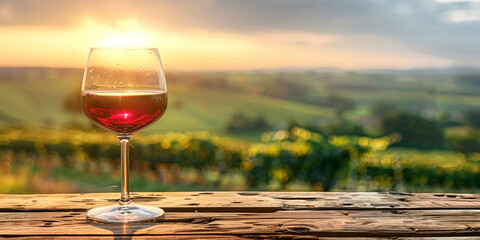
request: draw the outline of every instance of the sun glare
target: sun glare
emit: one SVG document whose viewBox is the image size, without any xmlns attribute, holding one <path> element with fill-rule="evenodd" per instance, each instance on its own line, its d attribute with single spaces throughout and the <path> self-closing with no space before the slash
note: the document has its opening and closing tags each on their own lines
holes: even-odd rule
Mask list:
<svg viewBox="0 0 480 240">
<path fill-rule="evenodd" d="M 334 43 L 343 41 L 342 36 L 313 34 L 298 32 L 274 32 L 250 35 L 207 31 L 202 29 L 174 29 L 167 27 L 155 27 L 140 23 L 134 18 L 125 18 L 107 22 L 90 17 L 86 17 L 81 21 L 69 27 L 33 26 L 0 26 L 0 66 L 23 66 L 74 67 L 82 66 L 90 47 L 158 47 L 166 68 L 186 70 L 207 69 L 246 69 L 292 67 L 313 67 L 325 65 L 347 68 L 366 68 L 386 66 L 393 63 L 398 68 L 406 68 L 410 66 L 418 66 L 423 63 L 433 63 L 437 66 L 450 65 L 449 61 L 416 54 L 415 61 L 412 61 L 412 54 L 404 54 L 404 49 L 397 54 L 385 56 L 384 51 L 369 52 L 367 56 L 378 55 L 374 58 L 370 57 L 366 58 L 365 52 L 354 48 L 336 47 Z M 384 48 L 391 50 L 391 45 Z"/>
<path fill-rule="evenodd" d="M 116 26 L 106 33 L 105 37 L 100 37 L 99 43 L 98 43 L 100 47 L 145 47 L 151 44 L 152 39 L 150 35 L 146 32 L 141 30 L 138 26 L 136 19 L 122 19 L 117 21 Z"/>
<path fill-rule="evenodd" d="M 100 40 L 99 45 L 101 47 L 145 47 L 149 46 L 150 42 L 150 39 L 147 34 L 138 32 L 130 32 L 128 33 L 119 34 L 111 35 L 107 36 Z"/>
</svg>

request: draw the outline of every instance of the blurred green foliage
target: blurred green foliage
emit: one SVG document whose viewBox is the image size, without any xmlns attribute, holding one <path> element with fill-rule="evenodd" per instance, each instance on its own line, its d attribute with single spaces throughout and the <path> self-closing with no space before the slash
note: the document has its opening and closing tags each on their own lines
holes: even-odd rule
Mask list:
<svg viewBox="0 0 480 240">
<path fill-rule="evenodd" d="M 466 154 L 471 153 L 476 153 L 480 152 L 480 131 L 478 130 L 476 131 L 470 131 L 465 135 L 451 135 L 447 137 L 448 145 L 449 143 L 450 147 L 456 151 Z"/>
<path fill-rule="evenodd" d="M 476 192 L 480 187 L 480 153 L 467 155 L 443 150 L 438 150 L 431 152 L 420 151 L 418 150 L 392 149 L 387 151 L 364 154 L 361 158 L 358 170 L 358 178 L 366 185 L 370 185 L 369 189 L 395 189 L 396 185 L 401 182 L 407 186 L 409 191 L 431 191 L 434 189 L 449 189 L 457 192 L 462 191 Z"/>
<path fill-rule="evenodd" d="M 437 187 L 441 189 L 467 189 L 471 192 L 480 187 L 480 154 L 477 148 L 470 149 L 468 155 L 445 150 L 438 150 L 430 152 L 394 148 L 390 150 L 386 148 L 400 139 L 396 134 L 380 138 L 352 136 L 331 136 L 326 138 L 319 134 L 294 126 L 290 131 L 281 130 L 263 134 L 261 143 L 250 143 L 217 136 L 204 132 L 171 133 L 150 135 L 139 135 L 132 139 L 131 162 L 132 173 L 148 177 L 142 184 L 146 186 L 173 184 L 183 181 L 176 175 L 186 171 L 191 182 L 198 186 L 204 186 L 214 172 L 216 176 L 209 186 L 218 189 L 222 183 L 241 184 L 235 188 L 257 190 L 263 189 L 276 190 L 289 189 L 289 185 L 302 185 L 315 190 L 349 189 L 346 183 L 348 179 L 355 179 L 358 185 L 352 190 L 392 190 L 404 186 L 410 190 L 428 191 Z M 5 128 L 0 131 L 0 165 L 2 192 L 29 192 L 32 185 L 41 186 L 42 191 L 72 191 L 72 183 L 45 182 L 44 177 L 54 175 L 75 175 L 76 170 L 95 176 L 101 173 L 113 174 L 110 180 L 99 180 L 98 185 L 103 185 L 104 181 L 115 182 L 119 169 L 119 148 L 118 141 L 114 135 L 107 132 L 86 131 L 77 129 L 59 129 Z M 27 169 L 40 170 L 39 175 Z M 17 168 L 11 166 L 27 166 L 30 168 Z M 85 180 L 89 177 L 80 177 Z"/>
<path fill-rule="evenodd" d="M 226 130 L 230 132 L 243 131 L 265 131 L 271 129 L 271 127 L 263 116 L 258 116 L 254 118 L 247 116 L 244 114 L 240 112 L 239 112 L 235 114 L 231 116 L 231 117 L 228 121 L 226 126 Z"/>
<path fill-rule="evenodd" d="M 467 110 L 464 113 L 464 120 L 466 124 L 473 128 L 480 128 L 480 108 L 475 108 Z"/>
<path fill-rule="evenodd" d="M 163 168 L 174 169 L 194 169 L 202 182 L 207 177 L 203 174 L 208 170 L 214 170 L 223 178 L 228 178 L 229 173 L 242 172 L 246 177 L 246 184 L 248 189 L 263 189 L 267 186 L 276 182 L 281 185 L 280 189 L 284 189 L 286 184 L 296 181 L 300 181 L 317 189 L 328 190 L 332 188 L 337 180 L 345 178 L 345 173 L 352 158 L 357 158 L 369 150 L 380 148 L 385 149 L 389 143 L 388 138 L 373 139 L 364 137 L 331 137 L 325 140 L 321 135 L 299 128 L 294 128 L 290 131 L 278 131 L 263 135 L 264 142 L 256 144 L 250 144 L 245 142 L 223 138 L 204 132 L 180 133 L 171 133 L 151 135 L 143 135 L 132 140 L 131 163 L 133 171 L 148 171 L 155 175 Z M 26 157 L 37 160 L 41 158 L 56 158 L 63 167 L 68 169 L 81 164 L 86 172 L 96 171 L 101 172 L 105 162 L 110 164 L 109 168 L 113 169 L 118 168 L 119 149 L 118 142 L 113 135 L 107 132 L 82 131 L 73 129 L 50 130 L 14 128 L 16 129 L 3 129 L 0 135 L 0 148 L 1 156 L 13 155 L 16 161 L 22 161 Z M 0 161 L 6 161 L 4 156 Z"/>
<path fill-rule="evenodd" d="M 142 189 L 156 189 L 160 185 L 173 185 L 177 182 L 187 181 L 206 189 L 296 189 L 311 190 L 382 190 L 401 189 L 402 185 L 409 190 L 429 191 L 436 188 L 440 191 L 456 190 L 463 187 L 470 191 L 478 189 L 478 164 L 480 148 L 480 135 L 473 129 L 478 127 L 478 108 L 480 104 L 478 75 L 455 76 L 450 74 L 420 75 L 358 72 L 274 71 L 233 71 L 229 72 L 167 72 L 170 105 L 165 116 L 158 123 L 146 129 L 143 133 L 164 133 L 152 135 L 136 135 L 132 142 L 132 173 L 145 177 L 134 183 Z M 43 191 L 71 191 L 73 183 L 44 180 L 52 176 L 82 179 L 75 183 L 110 184 L 118 182 L 118 141 L 112 134 L 90 128 L 88 119 L 81 114 L 79 99 L 82 69 L 9 68 L 0 70 L 0 125 L 17 127 L 0 129 L 0 183 L 2 192 L 32 192 L 32 186 Z M 200 130 L 209 132 L 165 133 L 169 131 Z M 355 189 L 347 185 L 347 179 L 356 181 Z M 265 129 L 277 130 L 270 133 L 262 134 Z M 383 139 L 371 137 L 391 134 Z M 400 148 L 386 149 L 389 144 Z"/>
<path fill-rule="evenodd" d="M 380 126 L 383 131 L 383 134 L 399 133 L 403 139 L 396 144 L 396 146 L 422 148 L 440 148 L 444 147 L 444 129 L 439 123 L 434 120 L 424 118 L 424 117 L 401 110 L 398 111 L 390 112 L 382 116 Z"/>
<path fill-rule="evenodd" d="M 345 112 L 345 111 L 352 110 L 356 107 L 355 106 L 354 102 L 347 98 L 342 97 L 334 95 L 330 95 L 325 99 L 321 102 L 321 105 L 331 108 L 335 109 L 336 114 L 338 119 L 342 119 Z"/>
</svg>

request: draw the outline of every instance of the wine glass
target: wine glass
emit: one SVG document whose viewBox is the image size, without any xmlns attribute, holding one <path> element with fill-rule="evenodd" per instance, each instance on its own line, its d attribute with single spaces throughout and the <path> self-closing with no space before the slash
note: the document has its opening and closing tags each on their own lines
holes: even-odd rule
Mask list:
<svg viewBox="0 0 480 240">
<path fill-rule="evenodd" d="M 117 204 L 110 206 L 94 208 L 87 212 L 87 218 L 98 222 L 109 223 L 123 223 L 142 222 L 154 220 L 163 216 L 164 211 L 156 207 L 139 205 L 132 202 L 129 193 L 129 152 L 128 145 L 133 133 L 142 129 L 156 122 L 165 112 L 167 105 L 167 88 L 160 56 L 156 48 L 92 48 L 85 68 L 82 87 L 82 103 L 83 111 L 92 122 L 99 126 L 116 134 L 120 141 L 121 151 L 121 198 Z"/>
</svg>

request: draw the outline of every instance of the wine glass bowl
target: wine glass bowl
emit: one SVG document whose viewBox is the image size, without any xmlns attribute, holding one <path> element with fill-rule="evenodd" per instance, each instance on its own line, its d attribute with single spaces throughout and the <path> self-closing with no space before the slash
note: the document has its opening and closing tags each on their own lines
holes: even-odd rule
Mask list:
<svg viewBox="0 0 480 240">
<path fill-rule="evenodd" d="M 125 223 L 150 221 L 162 217 L 164 213 L 160 208 L 139 205 L 132 203 L 129 194 L 129 171 L 128 144 L 132 134 L 156 122 L 165 112 L 168 100 L 166 83 L 160 56 L 156 48 L 92 48 L 85 69 L 82 86 L 82 105 L 84 113 L 92 122 L 101 127 L 116 134 L 120 140 L 121 150 L 121 197 L 118 204 L 111 206 L 96 208 L 87 212 L 87 218 L 95 221 L 107 223 Z"/>
<path fill-rule="evenodd" d="M 97 125 L 118 134 L 131 134 L 153 123 L 161 117 L 167 108 L 167 92 L 166 83 L 158 50 L 153 48 L 92 48 L 85 70 L 82 88 L 82 104 L 85 114 Z"/>
</svg>

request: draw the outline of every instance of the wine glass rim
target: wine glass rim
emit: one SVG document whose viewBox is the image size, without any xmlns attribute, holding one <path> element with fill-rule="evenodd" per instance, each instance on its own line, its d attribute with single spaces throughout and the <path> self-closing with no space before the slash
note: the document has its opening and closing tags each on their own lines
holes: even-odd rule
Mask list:
<svg viewBox="0 0 480 240">
<path fill-rule="evenodd" d="M 158 48 L 152 47 L 92 47 L 91 50 L 158 50 Z"/>
</svg>

